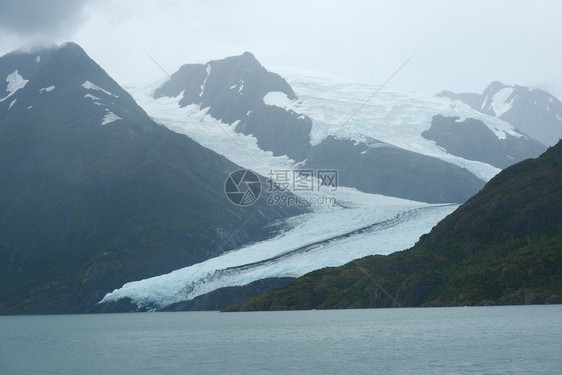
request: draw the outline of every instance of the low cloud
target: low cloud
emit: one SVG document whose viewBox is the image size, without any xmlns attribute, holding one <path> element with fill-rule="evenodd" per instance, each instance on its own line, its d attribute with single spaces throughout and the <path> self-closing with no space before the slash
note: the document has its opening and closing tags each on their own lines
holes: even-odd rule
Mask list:
<svg viewBox="0 0 562 375">
<path fill-rule="evenodd" d="M 0 28 L 6 32 L 13 33 L 20 37 L 32 37 L 47 38 L 61 36 L 74 32 L 79 25 L 85 21 L 86 17 L 85 10 L 85 6 L 90 0 L 2 0 L 0 3 Z"/>
</svg>

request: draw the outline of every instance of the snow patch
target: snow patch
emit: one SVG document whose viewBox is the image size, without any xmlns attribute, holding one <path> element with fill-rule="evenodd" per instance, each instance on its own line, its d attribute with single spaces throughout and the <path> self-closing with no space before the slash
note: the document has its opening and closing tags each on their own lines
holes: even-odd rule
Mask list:
<svg viewBox="0 0 562 375">
<path fill-rule="evenodd" d="M 37 56 L 35 59 L 36 62 L 39 63 L 41 59 L 40 56 Z"/>
<path fill-rule="evenodd" d="M 8 110 L 10 110 L 12 106 L 16 103 L 17 99 L 14 99 L 10 104 L 8 108 Z"/>
<path fill-rule="evenodd" d="M 491 104 L 491 108 L 497 117 L 499 117 L 510 109 L 511 109 L 513 102 L 514 98 L 508 102 L 509 97 L 510 97 L 514 90 L 513 88 L 509 87 L 508 88 L 504 88 L 500 90 L 492 97 Z"/>
<path fill-rule="evenodd" d="M 39 93 L 48 92 L 53 91 L 51 90 L 55 89 L 55 86 L 48 86 L 50 87 L 43 88 L 39 90 Z"/>
<path fill-rule="evenodd" d="M 207 64 L 205 68 L 206 70 L 206 76 L 203 82 L 200 87 L 200 92 L 199 96 L 202 97 L 203 95 L 207 80 L 210 74 L 211 70 L 211 65 L 209 64 Z"/>
<path fill-rule="evenodd" d="M 296 108 L 297 108 L 296 104 L 293 100 L 289 99 L 287 95 L 282 92 L 275 91 L 267 93 L 264 97 L 263 100 L 266 105 L 279 107 L 283 108 L 288 111 L 292 110 L 296 112 Z"/>
<path fill-rule="evenodd" d="M 5 80 L 7 82 L 7 86 L 6 90 L 9 94 L 7 96 L 2 99 L 0 99 L 0 103 L 1 102 L 5 100 L 11 96 L 20 89 L 25 87 L 25 86 L 29 81 L 30 80 L 26 80 L 19 74 L 18 70 L 15 70 L 15 71 L 7 76 Z"/>
<path fill-rule="evenodd" d="M 112 122 L 123 119 L 121 118 L 113 113 L 114 112 L 108 112 L 104 117 L 102 122 L 101 125 L 106 125 Z"/>
<path fill-rule="evenodd" d="M 86 89 L 93 90 L 101 91 L 107 95 L 116 97 L 117 99 L 119 96 L 112 93 L 104 89 L 89 81 L 86 81 L 80 86 Z"/>
<path fill-rule="evenodd" d="M 83 97 L 88 98 L 89 98 L 94 101 L 98 100 L 102 100 L 101 99 L 97 97 L 90 94 L 87 94 Z"/>
<path fill-rule="evenodd" d="M 488 102 L 489 93 L 488 95 L 487 93 L 483 101 L 480 109 L 483 110 L 485 109 Z"/>
</svg>

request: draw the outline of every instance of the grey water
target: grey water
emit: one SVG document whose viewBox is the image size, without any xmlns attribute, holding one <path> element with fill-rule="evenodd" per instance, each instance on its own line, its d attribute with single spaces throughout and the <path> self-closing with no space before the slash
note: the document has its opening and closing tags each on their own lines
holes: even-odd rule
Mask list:
<svg viewBox="0 0 562 375">
<path fill-rule="evenodd" d="M 562 305 L 541 306 L 391 309 L 235 313 L 201 312 L 111 314 L 89 315 L 0 316 L 0 375 L 19 374 L 348 374 L 397 373 L 503 374 L 562 373 Z"/>
</svg>

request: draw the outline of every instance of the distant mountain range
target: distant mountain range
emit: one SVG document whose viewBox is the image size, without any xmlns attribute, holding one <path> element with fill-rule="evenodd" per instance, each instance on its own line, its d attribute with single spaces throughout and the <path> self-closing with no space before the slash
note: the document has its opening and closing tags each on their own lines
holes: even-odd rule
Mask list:
<svg viewBox="0 0 562 375">
<path fill-rule="evenodd" d="M 277 231 L 272 225 L 276 220 L 307 211 L 304 207 L 271 207 L 263 199 L 250 207 L 237 207 L 227 199 L 224 189 L 227 176 L 240 167 L 187 137 L 173 132 L 151 120 L 141 107 L 76 44 L 68 43 L 61 46 L 27 53 L 16 51 L 0 57 L 0 313 L 87 312 L 108 292 L 128 281 L 154 276 L 207 259 L 251 241 L 267 238 Z"/>
<path fill-rule="evenodd" d="M 537 140 L 548 146 L 556 144 L 562 137 L 562 103 L 554 95 L 539 89 L 533 89 L 522 86 L 509 86 L 497 81 L 491 83 L 482 94 L 468 93 L 455 94 L 449 91 L 444 91 L 437 95 L 464 102 L 476 110 L 488 115 L 497 117 L 508 122 L 528 136 Z"/>
<path fill-rule="evenodd" d="M 154 91 L 154 98 L 178 98 L 179 107 L 196 105 L 218 120 L 235 127 L 236 131 L 255 137 L 260 148 L 272 152 L 274 156 L 286 155 L 307 168 L 320 169 L 335 168 L 341 171 L 340 184 L 368 192 L 433 203 L 463 202 L 482 188 L 490 173 L 476 173 L 482 166 L 474 162 L 472 169 L 467 168 L 467 161 L 483 162 L 492 167 L 503 168 L 525 159 L 538 156 L 546 149 L 543 144 L 519 132 L 507 123 L 467 108 L 455 108 L 455 104 L 444 99 L 439 102 L 421 102 L 416 94 L 393 92 L 382 93 L 372 101 L 381 102 L 383 108 L 366 107 L 353 118 L 348 118 L 370 95 L 348 99 L 350 89 L 344 84 L 331 84 L 329 93 L 334 99 L 325 101 L 322 97 L 330 82 L 321 82 L 311 93 L 308 81 L 302 86 L 308 92 L 306 97 L 298 97 L 293 87 L 277 74 L 267 71 L 250 52 L 242 55 L 211 61 L 206 64 L 190 64 L 182 66 L 168 81 Z M 414 121 L 417 140 L 405 145 L 391 138 L 400 134 L 400 128 L 411 131 L 409 121 Z M 387 134 L 379 132 L 390 125 L 379 123 L 406 116 L 413 117 Z M 354 104 L 345 114 L 336 112 L 335 107 Z M 412 149 L 412 143 L 417 143 L 425 139 L 427 144 L 420 149 Z M 423 112 L 418 114 L 411 112 L 420 106 L 424 106 Z M 389 106 L 394 118 L 383 117 L 385 112 L 389 115 Z M 354 88 L 359 93 L 364 92 L 365 86 Z M 339 134 L 339 125 L 349 131 Z M 445 153 L 440 152 L 434 145 L 439 146 Z M 374 131 L 368 128 L 380 126 Z M 336 133 L 330 135 L 330 127 Z M 431 117 L 426 116 L 432 110 Z"/>
<path fill-rule="evenodd" d="M 562 141 L 537 158 L 521 162 L 502 171 L 479 192 L 436 226 L 429 234 L 422 236 L 417 244 L 410 249 L 385 256 L 370 256 L 336 268 L 326 268 L 309 273 L 282 287 L 260 296 L 248 299 L 227 309 L 227 311 L 348 308 L 390 307 L 405 306 L 443 306 L 562 303 Z"/>
</svg>

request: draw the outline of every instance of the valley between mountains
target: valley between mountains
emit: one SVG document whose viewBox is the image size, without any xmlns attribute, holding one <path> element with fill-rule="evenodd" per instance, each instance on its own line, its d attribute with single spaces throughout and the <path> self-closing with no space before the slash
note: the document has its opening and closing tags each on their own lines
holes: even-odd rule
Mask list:
<svg viewBox="0 0 562 375">
<path fill-rule="evenodd" d="M 562 107 L 559 100 L 545 91 L 493 82 L 482 95 L 445 92 L 435 95 L 386 86 L 368 100 L 379 87 L 288 67 L 264 67 L 250 52 L 201 64 L 186 63 L 169 77 L 153 85 L 119 85 L 74 42 L 32 52 L 15 51 L 0 58 L 0 313 L 58 313 L 181 310 L 258 310 L 482 304 L 559 303 L 562 294 L 560 232 L 562 212 L 559 139 L 562 135 Z M 233 205 L 225 191 L 228 175 L 241 168 L 255 172 L 261 189 L 256 201 L 248 205 Z M 336 179 L 326 186 L 317 171 L 335 171 Z"/>
</svg>

